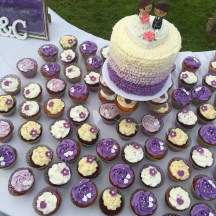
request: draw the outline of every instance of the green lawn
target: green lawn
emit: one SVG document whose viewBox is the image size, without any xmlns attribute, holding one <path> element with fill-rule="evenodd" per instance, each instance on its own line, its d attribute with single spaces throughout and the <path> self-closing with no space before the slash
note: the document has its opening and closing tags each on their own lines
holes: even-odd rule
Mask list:
<svg viewBox="0 0 216 216">
<path fill-rule="evenodd" d="M 50 7 L 62 17 L 69 22 L 79 28 L 105 39 L 109 39 L 111 34 L 113 25 L 120 19 L 125 16 L 137 13 L 137 0 L 47 0 L 49 8 Z M 166 19 L 173 23 L 179 30 L 182 36 L 183 44 L 182 51 L 197 51 L 216 50 L 216 37 L 210 36 L 206 32 L 207 14 L 212 13 L 216 10 L 216 0 L 168 0 L 171 6 L 171 10 Z"/>
</svg>

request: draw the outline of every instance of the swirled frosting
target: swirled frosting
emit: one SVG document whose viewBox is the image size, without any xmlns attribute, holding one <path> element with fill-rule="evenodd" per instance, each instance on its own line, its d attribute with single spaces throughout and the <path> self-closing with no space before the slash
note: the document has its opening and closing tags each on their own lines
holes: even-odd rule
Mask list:
<svg viewBox="0 0 216 216">
<path fill-rule="evenodd" d="M 65 89 L 66 85 L 66 83 L 61 79 L 54 78 L 50 80 L 47 82 L 47 88 L 51 91 L 56 92 L 63 91 Z"/>
<path fill-rule="evenodd" d="M 55 45 L 49 44 L 45 44 L 47 45 L 44 45 L 39 48 L 39 52 L 43 54 L 42 55 L 49 57 L 50 56 L 54 56 L 58 53 L 58 49 Z"/>
<path fill-rule="evenodd" d="M 51 150 L 44 146 L 40 146 L 38 147 L 34 149 L 33 149 L 32 153 L 31 158 L 34 163 L 35 164 L 39 166 L 44 166 L 48 165 L 51 161 L 53 156 L 53 154 Z"/>
<path fill-rule="evenodd" d="M 0 111 L 2 112 L 6 112 L 10 110 L 14 105 L 15 101 L 13 97 L 9 95 L 1 95 L 0 98 Z"/>
<path fill-rule="evenodd" d="M 99 80 L 100 74 L 96 72 L 92 71 L 84 77 L 84 80 L 86 84 L 92 85 L 99 84 Z"/>
<path fill-rule="evenodd" d="M 195 83 L 197 83 L 198 79 L 196 75 L 192 72 L 188 71 L 183 71 L 185 72 L 181 72 L 180 77 L 179 76 L 180 80 L 182 80 L 187 84 L 191 85 Z"/>
<path fill-rule="evenodd" d="M 69 49 L 65 50 L 60 54 L 60 57 L 63 62 L 67 62 L 67 63 L 71 62 L 76 58 L 76 54 L 73 50 Z"/>
<path fill-rule="evenodd" d="M 77 132 L 80 138 L 85 141 L 90 142 L 96 139 L 98 135 L 98 131 L 99 132 L 97 128 L 89 124 L 86 123 L 84 124 L 80 127 L 79 128 Z"/>
<path fill-rule="evenodd" d="M 115 119 L 117 116 L 118 118 L 119 112 L 115 104 L 113 103 L 105 103 L 107 104 L 102 104 L 99 109 L 100 115 L 107 119 Z"/>
<path fill-rule="evenodd" d="M 206 204 L 198 203 L 200 204 L 196 204 L 191 208 L 190 212 L 190 216 L 205 216 L 203 215 L 210 216 L 214 216 L 216 215 L 214 211 L 207 205 Z"/>
<path fill-rule="evenodd" d="M 68 49 L 68 48 L 72 48 L 77 45 L 77 38 L 75 36 L 69 35 L 65 35 L 61 37 L 60 41 L 59 41 L 62 47 Z"/>
<path fill-rule="evenodd" d="M 149 191 L 139 190 L 133 196 L 131 200 L 131 205 L 134 211 L 137 215 L 144 216 L 152 215 L 155 211 L 157 208 L 157 201 L 153 193 Z"/>
<path fill-rule="evenodd" d="M 81 205 L 87 205 L 93 202 L 97 197 L 97 189 L 95 185 L 91 180 L 87 179 L 83 179 L 80 181 L 76 182 L 73 186 L 71 190 L 71 195 L 73 199 L 74 200 Z"/>
<path fill-rule="evenodd" d="M 212 60 L 211 62 L 211 66 L 215 69 L 216 69 L 216 61 Z"/>
<path fill-rule="evenodd" d="M 157 132 L 161 127 L 162 126 L 159 120 L 155 116 L 149 115 L 145 115 L 144 117 L 143 115 L 142 121 L 142 125 L 144 128 L 146 130 L 152 133 L 155 132 Z"/>
<path fill-rule="evenodd" d="M 0 148 L 0 168 L 4 168 L 9 166 L 13 164 L 16 160 L 17 156 L 15 155 L 17 154 L 15 150 L 15 149 L 8 145 L 1 145 Z"/>
<path fill-rule="evenodd" d="M 117 101 L 122 107 L 129 108 L 133 108 L 137 105 L 137 101 L 135 101 L 123 98 L 122 96 L 117 95 L 117 98 L 116 96 Z"/>
<path fill-rule="evenodd" d="M 0 138 L 5 138 L 8 134 L 9 136 L 9 134 L 13 129 L 9 123 L 9 122 L 2 119 L 0 121 Z"/>
<path fill-rule="evenodd" d="M 87 67 L 92 68 L 90 69 L 94 70 L 98 69 L 102 66 L 103 62 L 101 58 L 97 56 L 91 56 L 87 58 L 86 63 Z"/>
<path fill-rule="evenodd" d="M 215 183 L 213 179 L 207 176 L 200 176 L 195 180 L 195 184 L 194 189 L 197 195 L 204 200 L 209 201 L 215 199 L 216 199 L 216 187 Z"/>
<path fill-rule="evenodd" d="M 197 117 L 193 111 L 188 110 L 184 110 L 180 112 L 179 112 L 177 116 L 178 117 L 178 121 L 186 125 L 195 125 L 197 121 Z"/>
<path fill-rule="evenodd" d="M 169 96 L 167 92 L 166 93 L 157 98 L 153 99 L 152 102 L 161 104 L 167 102 L 167 101 L 169 98 Z"/>
<path fill-rule="evenodd" d="M 40 111 L 40 107 L 38 103 L 35 101 L 27 101 L 23 103 L 21 108 L 21 112 L 25 115 L 30 117 L 35 115 Z"/>
<path fill-rule="evenodd" d="M 186 144 L 189 138 L 187 134 L 182 130 L 179 128 L 174 128 L 173 130 L 172 128 L 168 135 L 168 140 L 175 145 L 182 146 Z"/>
<path fill-rule="evenodd" d="M 119 132 L 124 135 L 129 136 L 134 135 L 137 131 L 137 123 L 133 120 L 129 118 L 128 118 L 121 120 L 118 127 L 119 127 Z"/>
<path fill-rule="evenodd" d="M 106 46 L 102 48 L 101 51 L 102 56 L 106 59 L 108 58 L 109 50 L 110 49 L 109 46 Z"/>
<path fill-rule="evenodd" d="M 200 114 L 205 118 L 209 120 L 214 120 L 216 117 L 216 111 L 214 107 L 215 106 L 213 106 L 210 104 L 204 104 L 200 106 L 199 109 Z"/>
<path fill-rule="evenodd" d="M 11 180 L 11 184 L 15 191 L 20 192 L 26 191 L 30 189 L 34 183 L 35 180 L 33 174 L 31 170 L 27 168 L 20 168 L 22 169 L 17 169 L 12 175 L 10 179 Z"/>
<path fill-rule="evenodd" d="M 111 94 L 106 94 L 101 88 L 100 92 L 101 96 L 107 100 L 110 101 L 114 101 L 116 97 L 116 94 L 115 93 Z"/>
<path fill-rule="evenodd" d="M 191 92 L 193 98 L 198 99 L 202 101 L 208 101 L 211 97 L 212 94 L 210 89 L 208 87 L 204 86 L 197 86 L 193 88 Z"/>
<path fill-rule="evenodd" d="M 42 67 L 43 74 L 44 73 L 48 75 L 54 75 L 60 72 L 61 69 L 59 64 L 54 62 L 49 62 L 45 63 Z"/>
<path fill-rule="evenodd" d="M 35 140 L 40 136 L 42 132 L 42 128 L 40 124 L 36 122 L 32 121 L 29 121 L 27 122 L 21 126 L 20 133 L 23 139 L 24 139 L 28 141 Z"/>
<path fill-rule="evenodd" d="M 128 165 L 119 163 L 119 164 L 114 165 L 111 169 L 109 174 L 111 182 L 115 185 L 119 187 L 120 188 L 126 188 L 130 186 L 133 183 L 134 179 L 134 173 L 133 171 Z"/>
<path fill-rule="evenodd" d="M 164 105 L 159 107 L 154 110 L 156 112 L 162 114 L 166 113 L 170 110 L 170 106 L 169 103 L 165 103 Z"/>
<path fill-rule="evenodd" d="M 85 121 L 88 117 L 90 113 L 89 112 L 87 108 L 85 106 L 81 105 L 77 105 L 73 107 L 70 110 L 69 115 L 72 120 L 76 122 L 81 122 Z"/>
<path fill-rule="evenodd" d="M 83 157 L 79 160 L 78 165 L 78 172 L 82 174 L 83 176 L 87 177 L 93 175 L 97 170 L 99 165 L 98 164 L 98 163 L 94 157 L 85 156 L 87 157 Z"/>
<path fill-rule="evenodd" d="M 205 78 L 205 82 L 210 86 L 214 88 L 216 88 L 216 76 L 214 75 L 207 75 Z"/>
<path fill-rule="evenodd" d="M 94 42 L 90 41 L 83 41 L 85 42 L 81 43 L 79 47 L 82 53 L 89 54 L 91 54 L 95 52 L 96 50 L 97 52 L 97 46 Z"/>
<path fill-rule="evenodd" d="M 201 65 L 201 64 L 200 60 L 195 57 L 191 56 L 187 56 L 189 57 L 186 57 L 183 61 L 184 64 L 192 69 L 196 69 L 200 67 Z"/>
<path fill-rule="evenodd" d="M 2 90 L 8 92 L 13 92 L 17 90 L 20 84 L 20 82 L 17 77 L 16 77 L 12 75 L 10 76 L 11 75 L 7 75 L 7 76 L 2 78 L 1 85 Z"/>
<path fill-rule="evenodd" d="M 72 65 L 68 66 L 65 70 L 65 74 L 67 78 L 68 77 L 70 79 L 72 79 L 80 76 L 81 75 L 81 71 L 80 68 L 74 65 Z"/>
<path fill-rule="evenodd" d="M 141 161 L 144 157 L 144 153 L 142 147 L 139 143 L 135 142 L 131 142 L 127 144 L 126 144 L 123 151 L 124 157 L 129 163 L 136 163 Z"/>
<path fill-rule="evenodd" d="M 69 121 L 65 120 L 57 120 L 59 121 L 55 121 L 51 126 L 51 128 L 50 132 L 53 136 L 54 137 L 57 139 L 61 139 L 67 137 L 71 130 L 71 125 Z"/>
<path fill-rule="evenodd" d="M 51 99 L 47 102 L 46 109 L 52 114 L 57 114 L 59 113 L 64 109 L 65 105 L 64 101 L 62 99 L 54 98 L 55 99 Z"/>
<path fill-rule="evenodd" d="M 216 126 L 212 125 L 206 125 L 202 127 L 201 127 L 199 131 L 199 135 L 201 136 L 202 140 L 209 144 L 214 145 L 216 145 Z"/>
<path fill-rule="evenodd" d="M 69 93 L 72 97 L 79 98 L 77 99 L 85 97 L 88 93 L 88 90 L 86 85 L 84 84 L 78 83 L 74 85 L 70 88 Z"/>
<path fill-rule="evenodd" d="M 25 87 L 23 93 L 25 98 L 30 99 L 32 99 L 38 97 L 38 96 L 41 92 L 41 88 L 39 84 L 35 83 L 31 83 Z"/>
<path fill-rule="evenodd" d="M 190 103 L 192 99 L 190 92 L 183 88 L 177 88 L 179 89 L 174 89 L 173 92 L 173 97 L 176 102 L 182 105 L 186 105 L 190 104 Z"/>
<path fill-rule="evenodd" d="M 21 71 L 24 72 L 28 72 L 36 68 L 37 66 L 37 64 L 35 60 L 30 58 L 24 58 L 20 60 L 19 60 L 17 64 L 17 68 Z"/>
</svg>

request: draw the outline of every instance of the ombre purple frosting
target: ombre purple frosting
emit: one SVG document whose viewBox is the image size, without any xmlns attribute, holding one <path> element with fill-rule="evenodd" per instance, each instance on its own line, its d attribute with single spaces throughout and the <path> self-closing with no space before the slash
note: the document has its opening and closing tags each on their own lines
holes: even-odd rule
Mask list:
<svg viewBox="0 0 216 216">
<path fill-rule="evenodd" d="M 56 151 L 57 155 L 59 158 L 60 159 L 65 162 L 69 162 L 74 160 L 75 159 L 76 159 L 78 153 L 78 149 L 77 145 L 73 140 L 69 139 L 65 139 L 61 141 L 57 147 Z"/>
<path fill-rule="evenodd" d="M 167 150 L 167 146 L 165 142 L 161 139 L 154 137 L 153 138 L 149 138 L 146 142 L 145 144 L 145 148 L 146 152 L 153 156 L 158 156 L 163 155 L 165 154 Z"/>
<path fill-rule="evenodd" d="M 42 67 L 43 73 L 45 73 L 49 75 L 54 75 L 60 71 L 61 69 L 59 64 L 54 62 L 49 62 L 45 63 Z"/>
<path fill-rule="evenodd" d="M 204 204 L 198 204 L 194 205 L 191 209 L 190 214 L 190 216 L 209 216 L 211 212 L 211 216 L 215 216 L 216 215 L 208 205 Z"/>
<path fill-rule="evenodd" d="M 97 56 L 92 56 L 88 57 L 86 61 L 86 65 L 90 68 L 94 70 L 94 69 L 98 69 L 102 66 L 103 62 L 101 58 Z"/>
<path fill-rule="evenodd" d="M 131 205 L 136 214 L 140 216 L 145 216 L 152 215 L 155 211 L 157 207 L 157 201 L 154 195 L 154 194 L 149 191 L 138 190 L 133 196 L 131 200 Z"/>
<path fill-rule="evenodd" d="M 201 127 L 199 131 L 199 135 L 201 136 L 202 140 L 209 144 L 214 145 L 216 145 L 216 126 L 212 125 L 206 125 L 202 127 Z"/>
<path fill-rule="evenodd" d="M 127 93 L 130 93 L 135 95 L 144 96 L 151 96 L 161 91 L 161 90 L 167 82 L 168 76 L 165 79 L 158 83 L 153 85 L 149 85 L 143 86 L 145 85 L 136 84 L 132 82 L 130 82 L 118 76 L 117 74 L 111 67 L 108 62 L 108 73 L 111 80 L 117 87 Z"/>
<path fill-rule="evenodd" d="M 81 52 L 86 54 L 90 54 L 96 51 L 97 50 L 97 46 L 94 42 L 88 41 L 84 41 L 81 45 L 80 43 L 79 49 L 80 47 Z"/>
<path fill-rule="evenodd" d="M 110 159 L 117 157 L 116 156 L 119 152 L 119 146 L 116 140 L 115 140 L 111 138 L 105 138 L 101 140 L 100 140 L 97 146 L 97 149 L 96 150 L 99 156 L 105 159 L 107 158 Z"/>
<path fill-rule="evenodd" d="M 176 102 L 182 105 L 186 105 L 190 104 L 190 103 L 192 99 L 190 92 L 183 88 L 176 88 L 178 89 L 174 89 L 173 92 L 173 97 Z"/>
<path fill-rule="evenodd" d="M 79 181 L 73 185 L 71 192 L 71 195 L 73 200 L 81 205 L 87 205 L 91 203 L 96 199 L 97 195 L 97 189 L 95 185 L 91 180 L 87 179 L 81 179 L 83 180 Z"/>
<path fill-rule="evenodd" d="M 88 91 L 87 86 L 84 84 L 78 83 L 74 85 L 70 88 L 69 93 L 70 95 L 77 98 L 81 98 L 87 95 Z"/>
<path fill-rule="evenodd" d="M 58 53 L 58 49 L 55 45 L 49 44 L 48 44 L 41 46 L 39 49 L 39 51 L 45 56 L 53 56 L 57 54 Z"/>
<path fill-rule="evenodd" d="M 189 56 L 187 57 L 183 60 L 183 62 L 184 64 L 189 67 L 192 68 L 196 69 L 200 67 L 201 65 L 201 64 L 200 60 L 195 57 Z"/>
<path fill-rule="evenodd" d="M 111 182 L 118 187 L 123 189 L 128 187 L 133 183 L 134 179 L 134 173 L 132 169 L 126 164 L 122 164 L 121 163 L 114 165 L 111 169 L 109 174 Z"/>
<path fill-rule="evenodd" d="M 4 145 L 0 146 L 0 168 L 2 168 L 7 167 L 11 165 L 15 162 L 16 158 L 16 153 L 14 149 L 15 148 L 10 147 L 12 146 L 7 145 Z"/>
<path fill-rule="evenodd" d="M 198 178 L 196 181 L 195 190 L 198 196 L 203 199 L 207 201 L 209 201 L 215 199 L 216 199 L 216 188 L 215 181 L 211 178 L 207 176 L 205 176 Z"/>
<path fill-rule="evenodd" d="M 212 93 L 210 89 L 208 87 L 204 86 L 197 86 L 193 88 L 191 92 L 192 93 L 192 97 L 196 99 L 197 99 L 204 101 L 208 101 L 211 97 Z"/>
</svg>

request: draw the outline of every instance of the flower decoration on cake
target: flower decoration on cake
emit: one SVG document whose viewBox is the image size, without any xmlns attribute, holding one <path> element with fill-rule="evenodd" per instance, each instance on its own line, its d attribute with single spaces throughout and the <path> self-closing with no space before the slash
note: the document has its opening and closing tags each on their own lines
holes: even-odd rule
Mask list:
<svg viewBox="0 0 216 216">
<path fill-rule="evenodd" d="M 92 162 L 96 159 L 92 156 L 91 155 L 87 156 L 87 162 L 90 163 L 94 163 Z"/>
<path fill-rule="evenodd" d="M 50 101 L 48 104 L 49 107 L 53 107 L 54 103 L 53 101 Z"/>
<path fill-rule="evenodd" d="M 182 76 L 183 80 L 184 79 L 188 78 L 188 76 L 185 72 Z"/>
<path fill-rule="evenodd" d="M 64 122 L 66 123 L 63 123 L 64 128 L 70 128 L 70 123 L 68 122 Z"/>
<path fill-rule="evenodd" d="M 52 158 L 53 156 L 53 152 L 51 151 L 46 151 L 45 155 L 47 156 L 45 157 Z"/>
<path fill-rule="evenodd" d="M 80 113 L 79 114 L 80 118 L 84 119 L 86 116 L 87 115 L 83 112 L 82 112 Z"/>
<path fill-rule="evenodd" d="M 172 137 L 176 137 L 176 132 L 174 131 L 170 131 L 169 135 Z"/>
<path fill-rule="evenodd" d="M 91 133 L 96 133 L 97 132 L 97 128 L 93 127 L 91 127 L 90 130 Z"/>
<path fill-rule="evenodd" d="M 40 207 L 41 209 L 45 209 L 47 206 L 46 202 L 45 201 L 41 201 L 40 203 Z"/>
<path fill-rule="evenodd" d="M 62 175 L 65 176 L 66 176 L 70 174 L 70 170 L 66 168 L 64 168 L 61 172 Z"/>
<path fill-rule="evenodd" d="M 30 131 L 30 135 L 33 137 L 36 137 L 38 134 L 37 130 L 33 129 Z"/>
<path fill-rule="evenodd" d="M 116 188 L 111 188 L 109 192 L 111 196 L 116 196 L 118 193 Z"/>
<path fill-rule="evenodd" d="M 144 33 L 144 37 L 143 38 L 147 41 L 151 42 L 155 40 L 155 33 L 152 31 L 147 31 L 145 32 Z"/>
<path fill-rule="evenodd" d="M 7 105 L 11 105 L 13 103 L 12 99 L 7 99 L 5 103 Z"/>
<path fill-rule="evenodd" d="M 216 80 L 214 80 L 211 82 L 212 86 L 216 86 Z"/>
<path fill-rule="evenodd" d="M 200 107 L 202 111 L 207 111 L 207 109 L 208 109 L 206 105 L 204 105 Z"/>
<path fill-rule="evenodd" d="M 197 147 L 196 150 L 198 152 L 201 154 L 205 153 L 204 152 L 203 148 L 201 147 Z"/>
<path fill-rule="evenodd" d="M 150 168 L 149 172 L 151 176 L 155 176 L 157 174 L 157 170 L 154 168 Z"/>
</svg>

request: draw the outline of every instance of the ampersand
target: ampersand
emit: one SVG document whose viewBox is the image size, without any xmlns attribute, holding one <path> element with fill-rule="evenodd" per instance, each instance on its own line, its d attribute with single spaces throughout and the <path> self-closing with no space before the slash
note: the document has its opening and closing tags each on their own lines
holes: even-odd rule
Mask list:
<svg viewBox="0 0 216 216">
<path fill-rule="evenodd" d="M 0 20 L 0 34 L 3 36 L 9 36 L 10 35 L 10 31 L 7 27 L 7 26 L 9 23 L 9 22 L 8 18 L 4 17 L 1 17 Z"/>
</svg>

